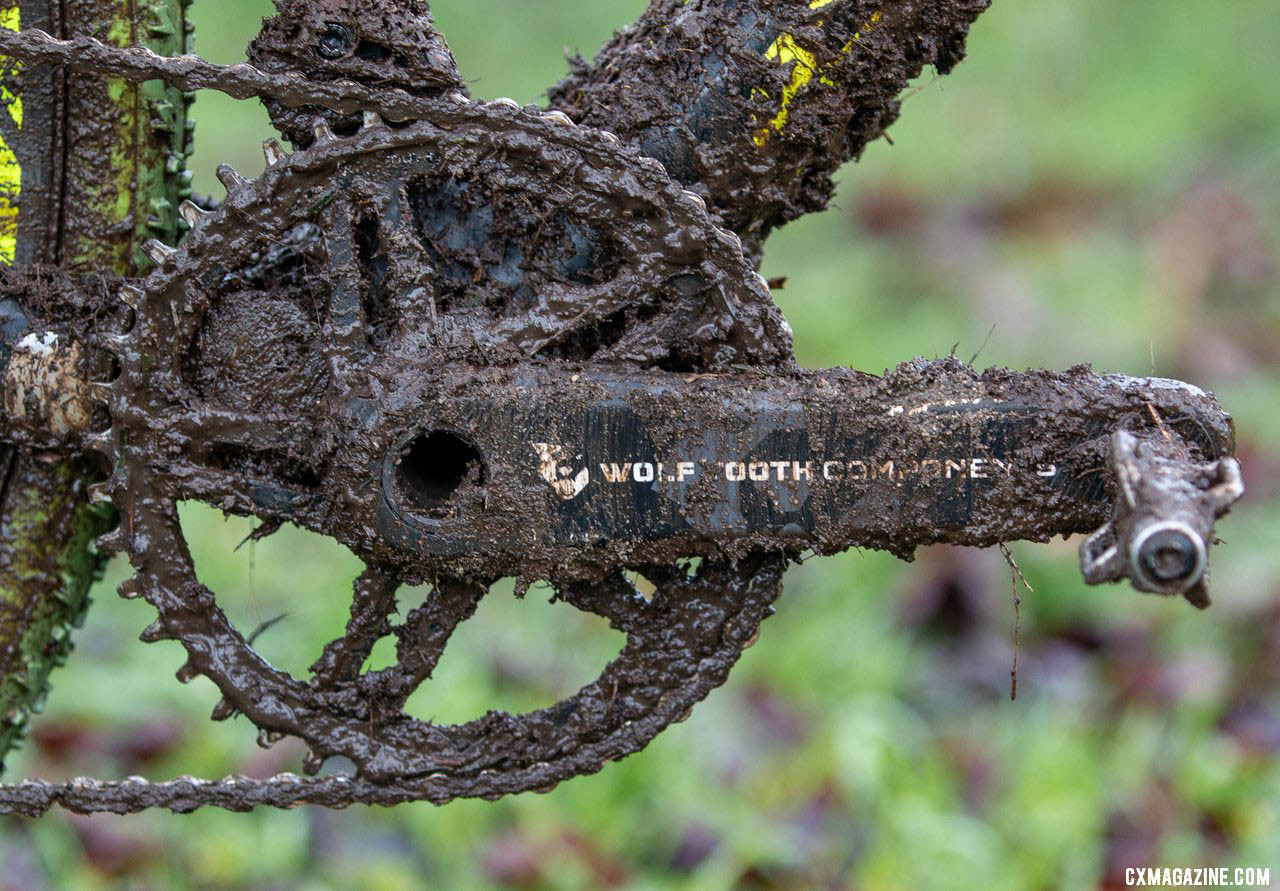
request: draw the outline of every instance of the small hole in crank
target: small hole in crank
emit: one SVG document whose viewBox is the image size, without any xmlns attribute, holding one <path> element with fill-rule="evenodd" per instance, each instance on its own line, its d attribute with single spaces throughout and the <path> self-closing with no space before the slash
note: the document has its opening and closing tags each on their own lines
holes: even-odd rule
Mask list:
<svg viewBox="0 0 1280 891">
<path fill-rule="evenodd" d="M 355 53 L 356 57 L 362 60 L 373 62 L 381 62 L 391 56 L 391 50 L 381 44 L 366 40 L 361 40 L 356 48 Z"/>
<path fill-rule="evenodd" d="M 438 430 L 425 432 L 412 440 L 399 462 L 396 473 L 398 487 L 402 496 L 408 504 L 434 515 L 440 515 L 453 494 L 465 484 L 476 488 L 484 482 L 484 465 L 482 456 L 476 448 L 456 433 Z"/>
</svg>

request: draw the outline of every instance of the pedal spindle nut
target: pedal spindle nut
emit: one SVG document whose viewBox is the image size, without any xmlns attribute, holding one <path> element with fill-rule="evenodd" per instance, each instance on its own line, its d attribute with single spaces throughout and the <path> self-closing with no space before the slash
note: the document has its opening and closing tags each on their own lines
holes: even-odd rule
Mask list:
<svg viewBox="0 0 1280 891">
<path fill-rule="evenodd" d="M 1150 524 L 1140 531 L 1130 547 L 1135 575 L 1152 588 L 1170 588 L 1172 593 L 1177 593 L 1195 584 L 1203 574 L 1207 563 L 1207 550 L 1205 540 L 1187 524 L 1175 521 Z"/>
<path fill-rule="evenodd" d="M 1081 567 L 1086 584 L 1099 584 L 1128 578 L 1137 590 L 1168 595 L 1180 594 L 1200 609 L 1210 604 L 1207 588 L 1208 553 L 1215 523 L 1244 492 L 1237 460 L 1228 456 L 1207 464 L 1192 460 L 1185 442 L 1162 427 L 1160 436 L 1141 440 L 1128 431 L 1116 431 L 1111 437 L 1111 462 L 1117 485 L 1117 497 L 1112 518 L 1080 545 Z"/>
</svg>

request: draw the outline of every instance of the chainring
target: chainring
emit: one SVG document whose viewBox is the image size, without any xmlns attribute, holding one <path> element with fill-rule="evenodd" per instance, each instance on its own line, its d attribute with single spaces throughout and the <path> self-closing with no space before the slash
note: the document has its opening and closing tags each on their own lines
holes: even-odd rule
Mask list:
<svg viewBox="0 0 1280 891">
<path fill-rule="evenodd" d="M 315 122 L 306 150 L 289 157 L 274 140 L 266 145 L 268 171 L 255 182 L 220 168 L 228 199 L 209 215 L 188 201 L 181 210 L 192 231 L 179 249 L 148 245 L 158 270 L 121 294 L 131 317 L 122 334 L 98 332 L 89 341 L 114 355 L 119 375 L 86 385 L 110 411 L 111 427 L 82 441 L 110 462 L 112 476 L 90 493 L 119 507 L 122 525 L 98 542 L 104 551 L 127 551 L 135 572 L 119 593 L 151 602 L 159 614 L 141 639 L 180 641 L 188 656 L 177 678 L 208 677 L 223 693 L 212 718 L 248 717 L 264 746 L 292 734 L 310 747 L 302 768 L 315 775 L 333 755 L 351 759 L 357 774 L 222 780 L 25 782 L 0 788 L 0 811 L 38 815 L 56 802 L 73 811 L 228 808 L 488 798 L 551 786 L 636 751 L 720 684 L 771 610 L 792 545 L 744 543 L 729 560 L 713 541 L 690 562 L 687 544 L 651 552 L 582 548 L 583 560 L 484 554 L 469 543 L 448 554 L 379 532 L 375 508 L 421 510 L 427 522 L 447 522 L 461 495 L 405 506 L 387 493 L 385 469 L 424 414 L 420 403 L 445 400 L 425 382 L 476 388 L 484 367 L 555 364 L 573 375 L 590 364 L 684 372 L 794 369 L 789 330 L 735 235 L 720 228 L 699 197 L 672 181 L 661 164 L 557 112 L 361 85 L 341 66 L 316 83 L 297 71 L 225 66 L 26 31 L 5 40 L 24 59 L 265 99 L 287 109 L 287 133 Z M 597 680 L 549 708 L 515 716 L 494 712 L 460 725 L 437 725 L 405 714 L 405 701 L 433 672 L 452 633 L 502 575 L 547 579 L 561 602 L 603 616 L 628 639 Z M 192 499 L 263 520 L 265 534 L 287 521 L 337 539 L 363 560 L 345 634 L 324 647 L 305 680 L 276 669 L 258 654 L 198 581 L 178 517 L 178 502 Z M 1155 381 L 1128 381 L 1106 391 L 1172 442 L 1171 426 L 1200 419 L 1156 412 Z M 1206 456 L 1221 457 L 1233 448 L 1230 421 L 1204 393 L 1192 393 L 1206 411 Z M 425 602 L 394 623 L 399 585 L 426 581 L 433 587 Z M 394 637 L 397 663 L 377 671 L 362 670 L 377 641 Z M 464 457 L 465 492 L 484 498 L 483 460 Z M 345 134 L 367 107 L 415 123 L 389 124 L 367 111 L 358 133 L 339 139 L 324 121 L 333 119 Z M 1216 517 L 1240 494 L 1238 475 L 1220 479 Z M 1190 499 L 1198 504 L 1209 475 L 1192 465 Z M 630 582 L 630 570 L 656 584 L 648 599 Z M 947 398 L 935 405 L 948 410 L 977 400 Z M 1127 422 L 1112 411 L 1096 432 Z M 1041 372 L 1030 373 L 1040 386 L 1058 386 Z M 1103 552 L 1099 574 L 1116 570 Z"/>
<path fill-rule="evenodd" d="M 609 134 L 576 127 L 558 113 L 453 98 L 427 121 L 394 127 L 371 115 L 356 136 L 338 139 L 321 123 L 310 148 L 290 156 L 268 142 L 268 171 L 254 182 L 220 168 L 228 199 L 213 214 L 183 206 L 193 230 L 177 251 L 151 244 L 159 269 L 122 296 L 135 311 L 132 329 L 103 343 L 118 359 L 120 376 L 105 389 L 113 426 L 92 444 L 110 458 L 115 473 L 95 494 L 115 501 L 123 521 L 100 545 L 128 553 L 136 573 L 119 591 L 149 601 L 160 614 L 141 639 L 180 641 L 188 654 L 177 678 L 208 677 L 223 693 L 213 719 L 243 714 L 257 727 L 263 746 L 291 734 L 309 745 L 304 771 L 315 774 L 332 755 L 354 761 L 358 776 L 340 784 L 285 775 L 272 780 L 125 789 L 119 784 L 57 793 L 64 805 L 80 810 L 275 804 L 492 797 L 549 786 L 635 752 L 719 685 L 770 611 L 788 555 L 760 551 L 739 558 L 657 566 L 572 568 L 547 575 L 561 602 L 602 616 L 628 636 L 623 650 L 595 681 L 550 708 L 516 716 L 492 711 L 464 725 L 439 725 L 404 714 L 404 701 L 432 673 L 450 636 L 497 578 L 386 541 L 342 508 L 360 502 L 372 454 L 401 432 L 389 423 L 404 381 L 450 366 L 582 361 L 694 371 L 790 364 L 790 332 L 733 235 L 717 227 L 699 198 L 672 181 L 658 163 L 618 144 Z M 197 579 L 176 510 L 188 498 L 274 523 L 292 521 L 346 543 L 368 567 L 356 581 L 347 633 L 326 646 L 306 679 L 292 677 L 261 658 Z M 393 624 L 398 585 L 426 580 L 434 585 L 424 604 Z M 376 641 L 394 636 L 398 662 L 385 670 L 361 672 Z M 627 568 L 641 571 L 658 589 L 645 599 L 628 579 Z"/>
</svg>

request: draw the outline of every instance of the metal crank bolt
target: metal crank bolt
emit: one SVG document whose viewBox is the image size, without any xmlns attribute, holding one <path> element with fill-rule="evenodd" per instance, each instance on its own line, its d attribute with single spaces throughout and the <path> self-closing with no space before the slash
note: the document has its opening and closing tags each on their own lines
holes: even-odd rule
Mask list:
<svg viewBox="0 0 1280 891">
<path fill-rule="evenodd" d="M 321 34 L 316 45 L 316 52 L 323 58 L 329 60 L 339 60 L 351 54 L 355 45 L 354 36 L 350 28 L 336 23 L 327 23 L 325 29 Z"/>
<path fill-rule="evenodd" d="M 1128 578 L 1138 590 L 1167 595 L 1181 594 L 1199 609 L 1209 605 L 1206 578 L 1213 525 L 1244 492 L 1237 460 L 1227 457 L 1206 465 L 1190 461 L 1182 441 L 1159 438 L 1140 440 L 1124 430 L 1112 434 L 1112 462 L 1118 488 L 1114 517 L 1081 545 L 1082 572 L 1087 583 L 1096 584 Z"/>
</svg>

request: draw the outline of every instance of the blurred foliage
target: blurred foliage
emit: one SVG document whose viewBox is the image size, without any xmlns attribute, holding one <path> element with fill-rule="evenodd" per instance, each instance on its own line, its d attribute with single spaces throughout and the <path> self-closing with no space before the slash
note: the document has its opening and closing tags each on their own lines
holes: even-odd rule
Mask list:
<svg viewBox="0 0 1280 891">
<path fill-rule="evenodd" d="M 1280 32 L 1273 0 L 1239 0 L 1217 8 L 1185 0 L 1075 0 L 1052 4 L 998 2 L 974 27 L 968 60 L 944 81 L 925 75 L 905 102 L 903 120 L 844 172 L 834 208 L 792 225 L 771 240 L 764 274 L 789 278 L 777 297 L 793 325 L 801 361 L 879 370 L 916 355 L 979 354 L 979 365 L 1095 367 L 1181 377 L 1215 390 L 1237 419 L 1248 498 L 1219 528 L 1211 611 L 1118 588 L 1085 589 L 1076 570 L 1075 541 L 1013 547 L 1034 592 L 1023 597 L 1019 699 L 1009 702 L 1013 617 L 1009 572 L 999 552 L 936 548 L 908 566 L 870 552 L 812 561 L 791 571 L 780 609 L 724 687 L 642 753 L 545 794 L 437 807 L 77 818 L 62 814 L 0 823 L 0 887 L 333 888 L 811 885 L 875 888 L 1076 888 L 1122 884 L 1126 865 L 1280 865 L 1280 583 L 1273 544 L 1280 515 L 1280 269 L 1280 98 L 1271 73 Z M 179 646 L 136 642 L 152 611 L 111 594 L 125 567 L 115 563 L 26 749 L 8 776 L 266 774 L 297 767 L 298 749 L 257 750 L 246 722 L 208 723 L 216 692 L 203 678 L 184 689 L 174 682 Z M 433 684 L 410 703 L 417 714 L 458 721 L 488 708 L 544 705 L 595 675 L 619 640 L 614 633 L 535 592 L 522 602 L 495 592 L 454 640 Z M 249 526 L 194 507 L 184 515 L 200 571 L 244 629 L 285 613 L 260 642 L 281 665 L 298 670 L 344 621 L 355 559 L 329 541 L 290 529 L 235 552 Z M 476 95 L 532 101 L 564 70 L 561 48 L 587 53 L 644 6 L 639 0 L 434 0 L 433 8 Z M 260 104 L 200 96 L 196 188 L 214 193 L 213 166 L 225 160 L 256 174 L 269 125 Z M 265 0 L 198 0 L 198 47 L 211 59 L 234 62 L 269 6 Z"/>
</svg>

